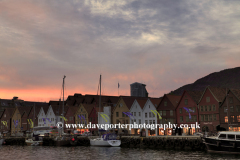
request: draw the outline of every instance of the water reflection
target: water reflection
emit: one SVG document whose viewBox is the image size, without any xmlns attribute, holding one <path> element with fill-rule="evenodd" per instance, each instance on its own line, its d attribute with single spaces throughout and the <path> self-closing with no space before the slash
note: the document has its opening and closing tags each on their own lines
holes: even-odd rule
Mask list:
<svg viewBox="0 0 240 160">
<path fill-rule="evenodd" d="M 95 159 L 95 160 L 99 159 L 106 160 L 122 160 L 131 159 L 136 160 L 134 159 L 141 160 L 173 160 L 175 159 L 180 160 L 185 159 L 183 160 L 194 159 L 222 159 L 220 160 L 227 159 L 240 159 L 240 155 L 231 155 L 209 154 L 204 152 L 196 151 L 183 151 L 171 150 L 149 149 L 130 148 L 110 147 L 86 147 L 82 146 L 72 147 L 62 147 L 40 146 L 0 146 L 0 159 L 3 160 L 15 159 L 20 160 L 57 160 L 55 159 L 62 160 L 90 160 Z"/>
</svg>

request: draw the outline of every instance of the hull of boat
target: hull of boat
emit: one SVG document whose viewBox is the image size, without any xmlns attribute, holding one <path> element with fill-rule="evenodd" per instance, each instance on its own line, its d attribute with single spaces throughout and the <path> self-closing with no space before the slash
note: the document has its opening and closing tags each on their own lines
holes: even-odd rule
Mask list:
<svg viewBox="0 0 240 160">
<path fill-rule="evenodd" d="M 90 145 L 93 146 L 109 147 L 119 147 L 121 145 L 121 141 L 119 140 L 108 140 L 108 141 L 93 139 L 95 140 L 90 140 Z"/>
<path fill-rule="evenodd" d="M 2 145 L 4 141 L 4 139 L 0 139 L 0 145 Z"/>
<path fill-rule="evenodd" d="M 31 146 L 32 144 L 39 143 L 40 147 L 43 143 L 43 141 L 31 141 L 27 140 L 25 141 L 27 145 L 27 146 Z"/>
<path fill-rule="evenodd" d="M 232 154 L 232 153 L 236 154 L 240 154 L 240 141 L 230 140 L 224 140 L 208 138 L 204 138 L 204 142 L 206 146 L 208 152 L 219 153 L 227 153 Z"/>
</svg>

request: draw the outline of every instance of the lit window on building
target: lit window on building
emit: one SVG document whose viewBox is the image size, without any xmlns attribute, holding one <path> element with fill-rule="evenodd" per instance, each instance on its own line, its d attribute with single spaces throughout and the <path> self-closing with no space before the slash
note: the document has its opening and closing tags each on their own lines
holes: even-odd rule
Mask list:
<svg viewBox="0 0 240 160">
<path fill-rule="evenodd" d="M 225 123 L 228 123 L 228 118 L 229 117 L 225 116 Z"/>
</svg>

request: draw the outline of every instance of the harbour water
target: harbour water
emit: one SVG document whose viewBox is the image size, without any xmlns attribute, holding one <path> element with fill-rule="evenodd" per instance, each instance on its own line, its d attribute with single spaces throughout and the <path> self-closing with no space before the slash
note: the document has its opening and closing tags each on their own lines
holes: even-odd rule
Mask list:
<svg viewBox="0 0 240 160">
<path fill-rule="evenodd" d="M 89 146 L 87 147 L 83 146 L 69 147 L 63 147 L 41 146 L 0 146 L 0 160 L 8 160 L 12 159 L 23 160 L 91 160 L 95 160 L 99 159 L 104 160 L 124 160 L 128 159 L 139 160 L 171 160 L 175 159 L 179 160 L 184 159 L 184 160 L 189 159 L 196 159 L 202 160 L 213 159 L 217 159 L 221 160 L 225 159 L 229 160 L 230 159 L 240 159 L 240 155 L 234 155 L 212 154 L 200 151 L 184 150 L 186 151 L 178 150 L 169 150 L 149 149 L 131 148 L 109 147 L 93 147 Z"/>
</svg>

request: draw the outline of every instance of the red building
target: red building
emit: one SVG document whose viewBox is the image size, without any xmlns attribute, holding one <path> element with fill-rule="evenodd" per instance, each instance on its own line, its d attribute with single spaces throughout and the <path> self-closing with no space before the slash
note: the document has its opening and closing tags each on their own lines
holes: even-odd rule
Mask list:
<svg viewBox="0 0 240 160">
<path fill-rule="evenodd" d="M 170 122 L 172 124 L 176 123 L 176 115 L 175 110 L 179 101 L 181 97 L 181 96 L 166 94 L 165 94 L 162 99 L 157 108 L 157 110 L 160 114 L 162 118 L 163 119 L 158 120 L 158 123 L 161 124 L 166 124 Z M 158 130 L 159 135 L 172 135 L 174 131 L 171 128 L 167 128 L 164 132 L 163 128 L 159 128 L 159 132 Z"/>
<path fill-rule="evenodd" d="M 97 123 L 98 125 L 98 112 L 102 112 L 103 111 L 103 107 L 101 107 L 101 111 L 100 111 L 98 106 L 97 106 L 93 107 L 93 108 L 89 115 L 89 122 L 91 122 L 91 123 L 96 125 Z M 97 135 L 98 133 L 98 129 L 96 126 L 95 128 L 91 128 L 90 131 L 93 135 Z"/>
<path fill-rule="evenodd" d="M 2 114 L 0 119 L 1 121 L 1 133 L 5 134 L 9 133 L 10 135 L 11 131 L 11 121 L 13 114 L 15 110 L 15 108 L 5 108 Z"/>
<path fill-rule="evenodd" d="M 69 106 L 66 112 L 65 118 L 68 120 L 67 123 L 68 124 L 75 124 L 75 115 L 79 107 L 75 106 Z M 73 133 L 74 128 L 65 128 L 64 131 L 66 133 Z"/>
<path fill-rule="evenodd" d="M 177 121 L 178 127 L 182 128 L 177 130 L 178 134 L 194 135 L 193 134 L 198 131 L 201 130 L 195 127 L 197 121 L 199 125 L 198 108 L 198 102 L 201 97 L 203 92 L 201 91 L 184 91 L 184 93 L 182 95 L 177 107 L 176 108 Z M 180 125 L 184 125 L 182 124 L 187 124 L 187 125 L 181 127 Z M 190 116 L 189 114 L 190 112 Z"/>
<path fill-rule="evenodd" d="M 204 91 L 202 97 L 200 98 L 198 106 L 199 106 L 199 119 L 202 133 L 203 132 L 216 132 L 216 126 L 220 124 L 219 109 L 220 106 L 224 99 L 226 95 L 226 89 L 224 88 L 220 88 L 208 86 Z"/>
<path fill-rule="evenodd" d="M 219 109 L 220 119 L 220 126 L 226 129 L 226 130 L 233 131 L 240 131 L 240 90 L 236 89 L 230 89 L 229 91 L 228 89 L 227 95 L 224 99 L 222 104 L 221 104 Z"/>
</svg>

